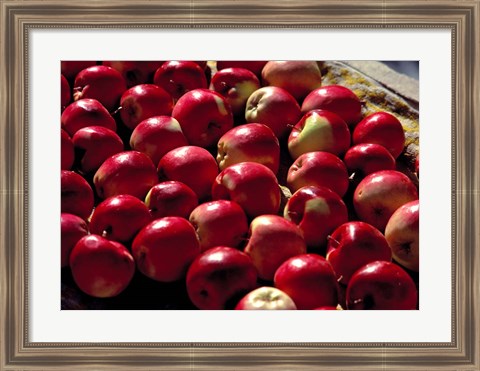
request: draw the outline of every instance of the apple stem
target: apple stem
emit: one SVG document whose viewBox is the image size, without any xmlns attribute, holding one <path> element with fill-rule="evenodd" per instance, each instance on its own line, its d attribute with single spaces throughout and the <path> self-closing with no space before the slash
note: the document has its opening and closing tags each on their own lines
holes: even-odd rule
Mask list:
<svg viewBox="0 0 480 371">
<path fill-rule="evenodd" d="M 341 243 L 335 239 L 330 235 L 329 236 L 328 234 L 327 239 L 329 242 L 332 241 L 335 243 L 336 243 L 337 246 Z"/>
<path fill-rule="evenodd" d="M 297 126 L 293 124 L 289 124 L 286 126 L 292 129 L 292 131 L 301 132 L 302 130 L 300 128 L 296 127 Z"/>
<path fill-rule="evenodd" d="M 349 180 L 353 180 L 355 178 L 356 172 L 354 172 L 349 176 Z"/>
<path fill-rule="evenodd" d="M 344 276 L 342 275 L 337 278 L 337 282 L 341 282 L 341 279 L 342 281 Z"/>
<path fill-rule="evenodd" d="M 112 114 L 112 116 L 115 115 L 123 109 L 123 107 L 121 106 L 117 108 Z"/>
</svg>

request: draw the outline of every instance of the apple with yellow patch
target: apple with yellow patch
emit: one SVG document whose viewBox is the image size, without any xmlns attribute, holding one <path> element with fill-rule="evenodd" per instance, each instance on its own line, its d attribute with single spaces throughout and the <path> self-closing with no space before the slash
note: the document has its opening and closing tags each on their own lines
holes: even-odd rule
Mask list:
<svg viewBox="0 0 480 371">
<path fill-rule="evenodd" d="M 419 269 L 419 200 L 415 200 L 404 205 L 397 209 L 390 218 L 385 229 L 385 237 L 392 251 L 394 259 L 403 266 L 418 273 Z"/>
<path fill-rule="evenodd" d="M 188 141 L 191 145 L 203 147 L 210 147 L 216 144 L 220 137 L 233 127 L 233 115 L 229 105 L 221 94 L 207 89 L 195 89 L 186 93 L 178 100 L 173 109 L 172 116 L 179 122 L 183 132 Z"/>
<path fill-rule="evenodd" d="M 234 310 L 297 310 L 296 306 L 292 299 L 284 292 L 274 287 L 266 286 L 262 286 L 250 292 L 239 301 Z"/>
<path fill-rule="evenodd" d="M 269 61 L 264 67 L 262 71 L 262 81 L 263 85 L 277 86 L 286 90 L 298 101 L 300 102 L 312 91 L 320 87 L 321 85 L 321 71 L 316 61 L 306 61 L 293 60 L 289 61 Z"/>
<path fill-rule="evenodd" d="M 313 110 L 306 113 L 293 128 L 288 139 L 288 149 L 290 154 L 293 159 L 297 159 L 301 155 L 308 152 L 323 151 L 331 153 L 338 156 L 344 154 L 348 149 L 350 145 L 350 132 L 346 123 L 341 117 L 334 113 L 323 110 Z"/>
<path fill-rule="evenodd" d="M 231 107 L 232 111 L 235 116 L 243 116 L 245 111 L 246 103 L 250 95 L 255 91 L 260 88 L 260 82 L 253 72 L 243 68 L 227 68 L 217 72 L 212 78 L 210 85 L 210 89 L 219 93 L 223 96 Z"/>
<path fill-rule="evenodd" d="M 284 217 L 299 226 L 303 233 L 307 246 L 311 247 L 324 248 L 327 244 L 327 237 L 340 225 L 348 221 L 348 213 L 346 205 L 340 197 L 334 192 L 326 187 L 318 186 L 305 186 L 296 191 L 288 201 L 284 210 Z"/>
<path fill-rule="evenodd" d="M 257 269 L 259 278 L 271 281 L 278 267 L 285 261 L 294 256 L 306 253 L 306 246 L 302 231 L 298 226 L 282 217 L 277 215 L 262 215 L 257 217 L 251 222 L 249 239 L 244 251 L 252 258 L 254 264 Z"/>
</svg>

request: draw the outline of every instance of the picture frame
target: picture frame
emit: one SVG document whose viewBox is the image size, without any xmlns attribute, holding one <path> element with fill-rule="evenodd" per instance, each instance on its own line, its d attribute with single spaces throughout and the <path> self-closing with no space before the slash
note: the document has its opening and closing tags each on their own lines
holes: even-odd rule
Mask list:
<svg viewBox="0 0 480 371">
<path fill-rule="evenodd" d="M 138 1 L 134 3 L 121 0 L 111 1 L 84 1 L 77 5 L 64 1 L 20 1 L 0 0 L 0 6 L 2 56 L 0 62 L 0 129 L 2 140 L 0 163 L 2 171 L 0 274 L 0 368 L 8 370 L 59 369 L 116 369 L 220 370 L 267 369 L 321 370 L 333 369 L 358 370 L 388 369 L 395 370 L 480 370 L 479 263 L 479 152 L 480 42 L 480 4 L 479 0 L 451 1 L 434 0 L 410 1 L 303 1 L 299 3 L 243 0 L 227 3 L 214 0 L 184 2 L 172 1 Z M 225 28 L 336 28 L 383 29 L 446 28 L 452 30 L 452 117 L 454 161 L 452 175 L 453 233 L 452 246 L 453 282 L 452 341 L 444 343 L 285 343 L 102 343 L 34 343 L 29 341 L 28 290 L 29 201 L 28 154 L 28 33 L 35 28 L 63 28 L 107 27 L 112 29 L 133 27 L 198 28 L 220 29 Z"/>
</svg>

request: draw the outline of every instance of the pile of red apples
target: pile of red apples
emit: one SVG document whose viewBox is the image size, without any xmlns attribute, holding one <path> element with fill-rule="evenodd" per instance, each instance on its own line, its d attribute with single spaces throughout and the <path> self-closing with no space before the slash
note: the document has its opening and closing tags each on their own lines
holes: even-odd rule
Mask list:
<svg viewBox="0 0 480 371">
<path fill-rule="evenodd" d="M 70 271 L 77 288 L 93 298 L 111 298 L 122 294 L 136 274 L 167 285 L 174 282 L 197 309 L 277 310 L 344 309 L 418 310 L 419 230 L 418 159 L 409 172 L 399 171 L 405 145 L 405 134 L 400 119 L 388 112 L 365 113 L 364 103 L 345 85 L 322 86 L 321 62 L 302 61 L 62 61 L 61 70 L 61 269 Z M 150 292 L 150 296 L 161 296 L 161 292 Z"/>
</svg>

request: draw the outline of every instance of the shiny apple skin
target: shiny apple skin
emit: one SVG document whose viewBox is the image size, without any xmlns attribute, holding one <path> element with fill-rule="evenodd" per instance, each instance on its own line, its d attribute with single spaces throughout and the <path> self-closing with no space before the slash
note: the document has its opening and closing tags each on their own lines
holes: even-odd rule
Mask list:
<svg viewBox="0 0 480 371">
<path fill-rule="evenodd" d="M 188 270 L 186 278 L 186 285 L 189 298 L 197 308 L 209 310 L 231 309 L 240 298 L 257 287 L 257 273 L 252 261 L 248 255 L 234 248 L 222 246 L 218 246 L 204 252 L 194 260 Z"/>
<path fill-rule="evenodd" d="M 163 62 L 159 61 L 103 61 L 102 64 L 106 66 L 111 67 L 115 69 L 120 72 L 124 79 L 126 83 L 126 87 L 129 88 L 141 84 L 151 83 L 156 69 L 160 67 Z"/>
<path fill-rule="evenodd" d="M 89 233 L 87 224 L 85 220 L 76 215 L 67 213 L 61 213 L 61 267 L 64 268 L 69 266 L 69 260 L 70 254 L 72 250 L 78 241 Z"/>
<path fill-rule="evenodd" d="M 387 149 L 381 145 L 372 143 L 363 143 L 351 147 L 346 153 L 343 160 L 350 174 L 354 173 L 361 178 L 372 173 L 382 170 L 395 170 L 396 166 L 395 159 Z"/>
<path fill-rule="evenodd" d="M 327 187 L 336 193 L 342 198 L 345 194 L 349 185 L 348 173 L 344 164 L 340 158 L 330 153 L 321 151 L 316 151 L 303 154 L 295 160 L 288 170 L 287 179 L 287 185 L 292 192 L 295 192 L 302 187 L 311 185 Z"/>
<path fill-rule="evenodd" d="M 81 99 L 68 105 L 63 112 L 61 116 L 61 127 L 72 137 L 79 129 L 90 126 L 101 126 L 114 131 L 118 130 L 114 119 L 104 106 L 96 99 Z"/>
<path fill-rule="evenodd" d="M 245 212 L 247 216 L 251 219 L 263 214 L 275 214 L 279 212 L 281 197 L 280 190 L 277 179 L 274 173 L 264 165 L 253 162 L 244 162 L 226 167 L 215 179 L 212 186 L 212 200 L 222 199 L 231 200 L 237 202 Z"/>
<path fill-rule="evenodd" d="M 279 139 L 288 136 L 291 130 L 291 127 L 297 123 L 301 116 L 300 107 L 294 97 L 285 90 L 281 88 L 272 86 L 267 86 L 259 89 L 252 93 L 246 102 L 245 117 L 247 123 L 261 123 L 269 126 Z"/>
<path fill-rule="evenodd" d="M 261 87 L 258 79 L 254 73 L 249 70 L 241 68 L 226 68 L 215 73 L 210 84 L 210 89 L 217 92 L 223 96 L 232 109 L 233 116 L 243 116 L 245 112 L 246 103 L 250 95 Z"/>
<path fill-rule="evenodd" d="M 65 130 L 61 129 L 61 170 L 69 170 L 72 168 L 75 158 L 74 148 L 72 140 L 68 134 Z"/>
<path fill-rule="evenodd" d="M 288 61 L 269 61 L 264 67 L 261 74 L 262 78 L 262 84 L 265 86 L 276 86 L 287 90 L 299 103 L 313 90 L 321 86 L 321 72 L 316 61 L 300 61 L 290 60 Z"/>
<path fill-rule="evenodd" d="M 129 128 L 133 130 L 142 121 L 154 116 L 170 115 L 172 113 L 173 105 L 173 100 L 168 92 L 154 84 L 139 84 L 125 91 L 120 98 L 120 107 L 121 105 L 120 115 L 122 122 Z"/>
<path fill-rule="evenodd" d="M 314 90 L 307 95 L 304 100 L 301 107 L 302 113 L 306 113 L 309 111 L 319 109 L 330 111 L 340 116 L 345 121 L 349 128 L 353 128 L 362 118 L 362 104 L 358 97 L 349 88 L 339 85 L 330 85 L 326 86 L 323 86 Z"/>
<path fill-rule="evenodd" d="M 385 229 L 385 237 L 392 250 L 393 256 L 396 262 L 408 269 L 419 272 L 419 199 L 408 203 L 398 208 L 392 215 L 389 220 Z"/>
<path fill-rule="evenodd" d="M 154 219 L 169 216 L 178 216 L 187 219 L 192 211 L 198 204 L 198 198 L 194 191 L 184 183 L 177 181 L 164 181 L 166 182 L 161 182 L 152 187 L 145 198 L 145 203 Z"/>
<path fill-rule="evenodd" d="M 73 87 L 74 95 L 73 93 L 74 101 L 85 98 L 91 98 L 96 99 L 101 102 L 104 107 L 110 112 L 115 111 L 119 106 L 119 101 L 121 96 L 127 88 L 125 81 L 120 73 L 116 70 L 110 67 L 98 65 L 100 66 L 91 66 L 79 72 L 76 77 Z"/>
<path fill-rule="evenodd" d="M 282 263 L 294 256 L 306 253 L 306 245 L 300 228 L 293 223 L 277 215 L 262 215 L 257 217 L 251 222 L 250 227 L 248 243 L 243 251 L 250 256 L 257 270 L 259 278 L 269 281 L 273 280 L 275 272 Z"/>
<path fill-rule="evenodd" d="M 243 68 L 249 70 L 254 73 L 257 77 L 261 77 L 261 72 L 264 66 L 266 65 L 267 61 L 217 61 L 216 65 L 218 71 L 228 68 Z"/>
<path fill-rule="evenodd" d="M 399 266 L 391 262 L 383 261 L 377 261 L 368 264 L 357 270 L 351 278 L 346 290 L 347 309 L 352 310 L 413 310 L 417 309 L 418 295 L 415 284 L 411 277 Z"/>
<path fill-rule="evenodd" d="M 263 124 L 255 123 L 251 123 L 234 127 L 226 133 L 219 139 L 217 147 L 217 162 L 221 171 L 228 167 L 228 166 L 243 162 L 256 162 L 264 165 L 276 174 L 278 172 L 280 160 L 280 145 L 278 139 L 270 128 Z"/>
<path fill-rule="evenodd" d="M 178 120 L 185 136 L 190 144 L 206 148 L 215 145 L 220 137 L 234 126 L 233 115 L 230 107 L 223 96 L 213 91 L 206 89 L 195 89 L 184 94 L 176 103 L 171 116 Z"/>
<path fill-rule="evenodd" d="M 78 165 L 82 173 L 88 174 L 96 171 L 102 164 L 109 157 L 124 150 L 124 145 L 120 137 L 113 131 L 104 127 L 98 126 L 89 126 L 78 130 L 74 135 L 72 140 L 77 156 Z"/>
<path fill-rule="evenodd" d="M 334 270 L 328 261 L 322 256 L 315 254 L 303 254 L 293 257 L 287 260 L 279 266 L 274 275 L 274 285 L 291 297 L 299 310 L 309 310 L 324 306 L 336 306 L 338 303 L 338 286 Z"/>
<path fill-rule="evenodd" d="M 97 205 L 91 217 L 90 224 L 90 232 L 101 236 L 108 239 L 123 243 L 128 243 L 134 238 L 138 231 L 150 222 L 152 218 L 146 205 L 136 197 L 129 195 L 123 194 L 108 198 Z"/>
<path fill-rule="evenodd" d="M 342 155 L 350 148 L 350 132 L 347 125 L 343 119 L 334 113 L 323 110 L 313 110 L 306 113 L 293 128 L 288 139 L 288 150 L 293 159 L 297 158 L 301 155 L 308 152 L 322 151 L 331 153 L 338 156 Z"/>
<path fill-rule="evenodd" d="M 372 225 L 383 232 L 390 217 L 399 207 L 411 201 L 418 199 L 418 190 L 408 176 L 396 170 L 383 170 L 371 174 L 366 177 L 359 183 L 354 192 L 353 199 L 353 205 L 357 215 L 360 220 Z"/>
<path fill-rule="evenodd" d="M 183 95 L 187 92 L 196 89 L 207 89 L 208 87 L 207 80 L 203 69 L 198 63 L 191 61 L 165 61 L 156 71 L 154 77 L 154 84 L 162 88 L 171 95 L 175 102 Z"/>
<path fill-rule="evenodd" d="M 61 61 L 61 74 L 66 77 L 67 80 L 72 83 L 79 72 L 89 67 L 94 66 L 98 63 L 95 61 Z"/>
<path fill-rule="evenodd" d="M 356 221 L 352 221 L 344 224 L 335 229 L 328 240 L 327 253 L 326 258 L 331 264 L 336 273 L 339 282 L 346 285 L 356 270 L 369 263 L 378 260 L 387 261 L 391 261 L 392 257 L 392 252 L 384 236 L 379 230 L 367 223 Z"/>
<path fill-rule="evenodd" d="M 94 205 L 94 199 L 93 190 L 85 179 L 80 175 L 72 171 L 62 170 L 61 173 L 61 212 L 73 214 L 78 216 L 85 220 L 90 216 Z"/>
<path fill-rule="evenodd" d="M 177 281 L 185 277 L 188 268 L 193 261 L 200 253 L 200 247 L 193 227 L 186 219 L 179 217 L 172 216 L 154 220 L 143 228 L 137 235 L 132 244 L 132 251 L 138 270 L 146 276 L 154 280 L 162 282 L 172 282 Z"/>
<path fill-rule="evenodd" d="M 367 116 L 357 124 L 353 132 L 352 138 L 354 144 L 369 143 L 373 143 L 382 145 L 387 149 L 396 160 L 404 150 L 405 142 L 405 135 L 402 124 L 396 117 L 389 113 L 385 112 L 377 112 Z"/>
<path fill-rule="evenodd" d="M 130 145 L 132 149 L 146 154 L 152 159 L 153 164 L 158 164 L 160 160 L 165 154 L 171 150 L 179 147 L 189 145 L 177 120 L 169 116 L 154 116 L 141 121 L 134 129 L 130 137 Z"/>
<path fill-rule="evenodd" d="M 103 199 L 122 194 L 128 194 L 143 200 L 148 192 L 154 185 L 158 183 L 158 177 L 155 167 L 149 157 L 142 153 L 135 151 L 125 151 L 116 154 L 106 159 L 96 172 L 93 179 L 97 195 Z"/>
<path fill-rule="evenodd" d="M 234 310 L 297 310 L 296 306 L 292 299 L 284 292 L 274 287 L 264 286 L 254 290 L 249 293 L 239 301 Z"/>
<path fill-rule="evenodd" d="M 237 248 L 244 242 L 248 233 L 248 220 L 242 208 L 237 203 L 227 200 L 217 200 L 200 204 L 190 213 L 189 220 L 196 230 L 202 252 L 217 246 L 225 246 Z"/>
<path fill-rule="evenodd" d="M 327 237 L 339 226 L 348 221 L 348 210 L 343 200 L 334 192 L 326 187 L 312 186 L 305 186 L 296 191 L 287 202 L 284 211 L 284 217 L 298 225 L 303 233 L 305 241 L 308 247 L 320 248 L 324 249 L 327 244 Z"/>
<path fill-rule="evenodd" d="M 90 234 L 79 240 L 71 252 L 69 264 L 71 268 L 73 278 L 77 286 L 85 293 L 91 296 L 101 298 L 107 298 L 116 296 L 126 289 L 133 277 L 135 270 L 135 264 L 133 258 L 125 246 L 117 242 L 108 240 L 100 236 Z"/>
<path fill-rule="evenodd" d="M 211 187 L 218 173 L 218 166 L 215 159 L 206 149 L 196 146 L 184 146 L 173 149 L 163 156 L 158 165 L 157 169 L 160 181 L 171 180 L 180 181 L 192 189 L 198 197 L 199 201 L 203 201 L 211 196 Z"/>
</svg>

